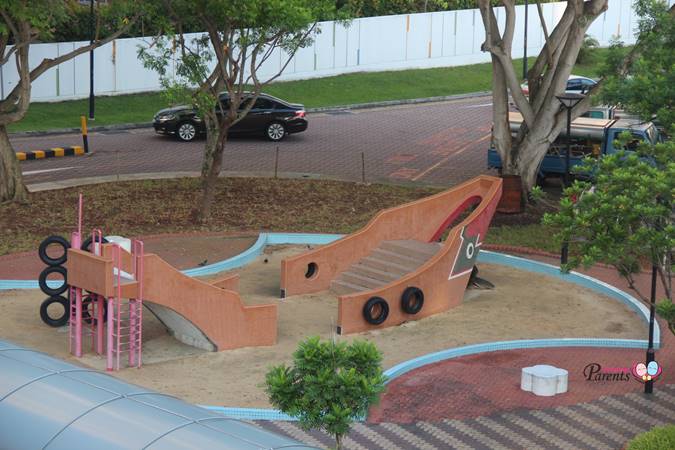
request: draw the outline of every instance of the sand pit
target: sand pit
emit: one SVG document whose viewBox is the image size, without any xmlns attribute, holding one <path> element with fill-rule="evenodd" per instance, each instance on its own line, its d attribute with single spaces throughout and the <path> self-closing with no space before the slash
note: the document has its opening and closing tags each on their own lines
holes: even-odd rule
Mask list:
<svg viewBox="0 0 675 450">
<path fill-rule="evenodd" d="M 438 315 L 387 329 L 347 336 L 337 336 L 338 340 L 369 339 L 383 351 L 385 368 L 426 353 L 473 343 L 529 338 L 582 337 L 642 339 L 646 326 L 632 310 L 615 300 L 558 279 L 497 265 L 479 264 L 481 276 L 496 284 L 496 289 L 489 291 L 468 290 L 463 305 Z M 292 297 L 282 301 L 278 300 L 280 260 L 304 250 L 307 246 L 280 246 L 269 249 L 253 263 L 237 271 L 241 275 L 240 292 L 245 304 L 255 304 L 275 302 L 279 303 L 278 344 L 273 347 L 246 348 L 216 353 L 203 351 L 184 345 L 173 339 L 147 310 L 144 316 L 144 366 L 140 369 L 125 369 L 113 374 L 123 379 L 200 404 L 251 407 L 270 407 L 262 386 L 268 366 L 288 361 L 300 340 L 309 335 L 319 335 L 326 338 L 333 334 L 337 317 L 337 299 L 328 292 Z M 49 328 L 41 322 L 38 311 L 44 295 L 38 291 L 0 291 L 0 337 L 28 346 L 76 363 L 80 363 L 100 369 L 104 367 L 103 359 L 90 355 L 78 360 L 68 354 L 67 330 Z"/>
</svg>

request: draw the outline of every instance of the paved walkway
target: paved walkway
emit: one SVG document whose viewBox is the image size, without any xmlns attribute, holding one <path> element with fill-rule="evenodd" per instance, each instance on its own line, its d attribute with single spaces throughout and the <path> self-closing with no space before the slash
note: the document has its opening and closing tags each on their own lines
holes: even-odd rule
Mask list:
<svg viewBox="0 0 675 450">
<path fill-rule="evenodd" d="M 640 393 L 603 397 L 597 400 L 566 406 L 561 406 L 544 409 L 519 409 L 503 413 L 490 414 L 466 420 L 449 419 L 403 423 L 355 424 L 345 441 L 345 449 L 384 449 L 388 450 L 427 449 L 620 449 L 637 434 L 655 427 L 675 422 L 675 385 L 661 385 L 650 398 Z M 295 422 L 267 422 L 259 421 L 258 425 L 269 430 L 289 436 L 311 445 L 330 447 L 333 443 L 332 439 L 324 433 L 316 431 L 304 432 Z"/>
</svg>

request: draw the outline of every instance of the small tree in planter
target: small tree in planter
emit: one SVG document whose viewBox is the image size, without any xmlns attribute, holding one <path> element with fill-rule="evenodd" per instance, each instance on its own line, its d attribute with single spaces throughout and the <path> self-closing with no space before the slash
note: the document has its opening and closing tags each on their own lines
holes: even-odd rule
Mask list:
<svg viewBox="0 0 675 450">
<path fill-rule="evenodd" d="M 334 436 L 337 450 L 341 448 L 343 438 L 348 432 L 352 422 L 366 415 L 370 406 L 377 403 L 380 395 L 384 390 L 385 377 L 381 365 L 382 355 L 373 343 L 365 341 L 355 341 L 349 345 L 343 342 L 321 341 L 319 337 L 311 337 L 300 343 L 293 356 L 293 364 L 291 368 L 283 364 L 272 368 L 266 375 L 266 389 L 272 404 L 283 412 L 299 419 L 300 426 L 307 429 L 319 428 Z"/>
<path fill-rule="evenodd" d="M 570 257 L 566 269 L 583 265 L 587 267 L 597 262 L 607 263 L 615 267 L 621 276 L 626 279 L 630 287 L 644 302 L 648 298 L 638 287 L 634 277 L 647 262 L 656 267 L 668 299 L 657 308 L 661 314 L 672 314 L 672 308 L 666 304 L 672 297 L 671 275 L 672 271 L 672 251 L 675 246 L 675 229 L 673 203 L 673 195 L 675 191 L 675 140 L 652 145 L 641 144 L 636 152 L 621 152 L 596 160 L 587 160 L 580 169 L 594 174 L 595 184 L 577 181 L 565 191 L 558 213 L 544 215 L 544 223 L 559 228 L 558 236 L 564 242 L 570 242 Z M 630 139 L 630 135 L 625 135 L 623 139 Z"/>
</svg>

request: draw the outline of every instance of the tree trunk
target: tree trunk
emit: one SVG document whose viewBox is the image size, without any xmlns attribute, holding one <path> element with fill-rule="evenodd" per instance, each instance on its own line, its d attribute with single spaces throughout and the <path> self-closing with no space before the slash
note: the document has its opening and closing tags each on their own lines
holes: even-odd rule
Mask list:
<svg viewBox="0 0 675 450">
<path fill-rule="evenodd" d="M 4 125 L 0 125 L 0 202 L 10 201 L 27 202 L 28 198 L 28 193 L 24 185 L 20 165 L 8 136 L 7 130 Z"/>
<path fill-rule="evenodd" d="M 203 163 L 201 172 L 202 188 L 202 198 L 199 216 L 200 221 L 205 221 L 211 216 L 211 210 L 215 194 L 218 177 L 222 167 L 222 161 L 228 130 L 217 126 L 210 126 L 207 120 L 207 135 Z"/>
<path fill-rule="evenodd" d="M 336 444 L 336 450 L 341 450 L 342 448 L 342 437 L 344 437 L 340 434 L 336 434 L 335 436 Z"/>
</svg>

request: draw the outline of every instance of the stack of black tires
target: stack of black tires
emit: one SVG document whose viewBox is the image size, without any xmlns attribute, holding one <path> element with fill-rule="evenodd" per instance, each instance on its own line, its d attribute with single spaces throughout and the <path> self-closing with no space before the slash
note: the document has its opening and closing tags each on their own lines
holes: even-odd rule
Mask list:
<svg viewBox="0 0 675 450">
<path fill-rule="evenodd" d="M 67 253 L 70 246 L 70 242 L 61 236 L 53 235 L 47 238 L 40 244 L 38 252 L 40 260 L 48 266 L 41 273 L 39 277 L 39 288 L 49 297 L 42 302 L 40 309 L 40 315 L 42 320 L 48 325 L 54 327 L 60 327 L 66 325 L 68 321 L 69 303 L 69 299 L 64 295 L 69 289 L 67 281 L 67 269 L 63 266 L 67 260 Z M 49 275 L 57 274 L 63 278 L 63 284 L 57 287 L 50 287 L 48 281 Z M 49 307 L 55 304 L 62 306 L 64 312 L 59 316 L 50 316 Z M 48 253 L 49 246 L 57 246 L 62 248 L 62 253 L 55 257 Z"/>
</svg>

